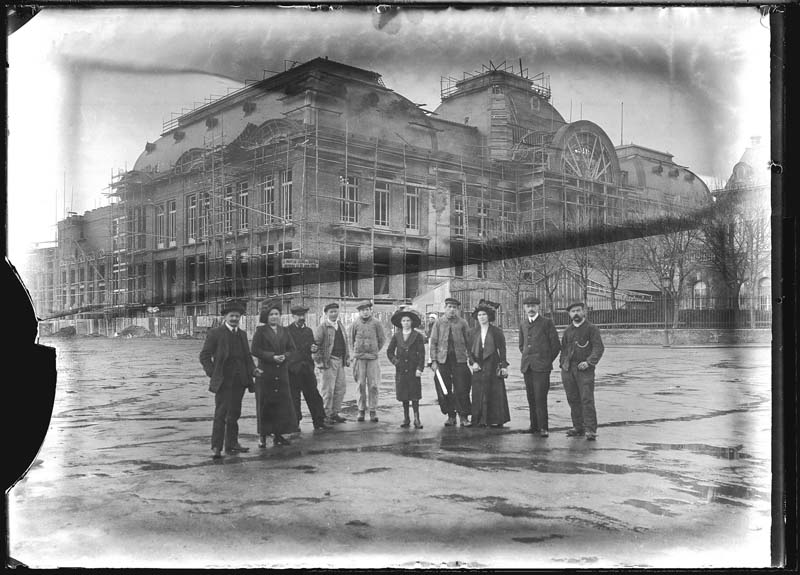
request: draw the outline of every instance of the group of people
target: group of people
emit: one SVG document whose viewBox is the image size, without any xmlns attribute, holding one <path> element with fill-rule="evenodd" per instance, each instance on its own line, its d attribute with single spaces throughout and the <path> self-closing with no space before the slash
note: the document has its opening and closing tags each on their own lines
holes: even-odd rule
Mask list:
<svg viewBox="0 0 800 575">
<path fill-rule="evenodd" d="M 460 314 L 460 301 L 447 297 L 442 315 L 431 314 L 424 329 L 418 312 L 403 306 L 390 317 L 395 330 L 388 339 L 380 322 L 372 316 L 373 304 L 367 300 L 357 306 L 359 316 L 348 331 L 340 319 L 338 302 L 325 305 L 324 318 L 314 331 L 306 325 L 307 307 L 291 307 L 293 322 L 285 328 L 281 324 L 282 303 L 278 300 L 262 303 L 258 326 L 250 346 L 239 322 L 246 309 L 237 302 L 223 307 L 224 323 L 208 332 L 199 360 L 210 380 L 209 390 L 216 395 L 211 444 L 214 458 L 250 450 L 238 442 L 238 422 L 245 390 L 255 393 L 259 448 L 265 448 L 270 435 L 275 446 L 290 444 L 285 435 L 299 431 L 302 395 L 305 399 L 315 429 L 325 429 L 347 421 L 340 413 L 346 389 L 346 369 L 352 365 L 354 378 L 358 385 L 358 421 L 378 422 L 377 413 L 381 349 L 395 368 L 395 396 L 404 408 L 403 428 L 412 427 L 422 429 L 418 405 L 422 395 L 421 378 L 426 367 L 431 369 L 440 411 L 447 416 L 444 426 L 501 427 L 511 419 L 504 380 L 509 376 L 504 330 L 494 325 L 498 304 L 482 300 L 472 313 L 476 325 L 472 329 Z M 584 303 L 576 302 L 567 307 L 571 321 L 560 338 L 553 322 L 539 313 L 540 301 L 534 297 L 523 300 L 524 316 L 519 329 L 520 368 L 526 386 L 530 423 L 526 432 L 549 436 L 547 400 L 553 363 L 560 355 L 559 365 L 573 425 L 566 435 L 596 439 L 597 421 L 594 403 L 594 370 L 605 350 L 598 328 L 586 320 Z M 321 394 L 314 369 L 321 373 Z"/>
</svg>

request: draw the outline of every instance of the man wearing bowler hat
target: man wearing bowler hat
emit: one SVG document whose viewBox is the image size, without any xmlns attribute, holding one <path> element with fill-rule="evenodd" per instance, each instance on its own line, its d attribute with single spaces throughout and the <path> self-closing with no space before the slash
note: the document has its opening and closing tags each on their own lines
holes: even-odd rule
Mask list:
<svg viewBox="0 0 800 575">
<path fill-rule="evenodd" d="M 346 382 L 345 367 L 350 366 L 350 352 L 344 326 L 338 318 L 339 314 L 339 303 L 333 302 L 327 304 L 324 308 L 325 317 L 314 333 L 314 342 L 317 347 L 317 352 L 313 355 L 316 366 L 322 371 L 322 395 L 324 407 L 328 424 L 337 423 L 342 423 L 347 420 L 339 414 L 346 389 Z"/>
<path fill-rule="evenodd" d="M 313 331 L 306 324 L 307 307 L 297 305 L 290 308 L 294 321 L 286 328 L 294 342 L 297 351 L 288 358 L 287 363 L 291 391 L 295 412 L 298 418 L 298 423 L 302 419 L 301 408 L 301 392 L 304 397 L 313 422 L 314 429 L 325 429 L 329 427 L 325 422 L 325 414 L 323 400 L 318 390 L 312 354 L 317 351 Z"/>
<path fill-rule="evenodd" d="M 436 321 L 431 330 L 430 345 L 431 367 L 435 377 L 438 369 L 444 384 L 444 392 L 435 380 L 440 410 L 449 417 L 444 426 L 453 426 L 457 423 L 455 416 L 458 411 L 461 426 L 469 425 L 469 415 L 471 411 L 470 391 L 471 385 L 471 372 L 468 366 L 469 329 L 466 321 L 458 315 L 460 301 L 449 297 L 445 301 L 445 310 L 443 316 Z"/>
<path fill-rule="evenodd" d="M 597 422 L 594 397 L 595 368 L 603 354 L 604 348 L 599 329 L 587 320 L 585 314 L 585 304 L 581 302 L 570 303 L 567 308 L 571 321 L 562 336 L 560 362 L 562 381 L 570 408 L 573 427 L 566 434 L 572 437 L 585 435 L 587 440 L 596 440 Z"/>
<path fill-rule="evenodd" d="M 377 412 L 378 394 L 380 380 L 379 353 L 385 343 L 385 336 L 382 326 L 372 315 L 373 304 L 369 301 L 365 301 L 357 306 L 359 317 L 351 326 L 350 342 L 352 346 L 354 361 L 354 377 L 359 387 L 359 394 L 357 403 L 359 412 L 358 421 L 362 423 L 365 419 L 365 411 L 369 409 L 371 422 L 378 422 Z"/>
<path fill-rule="evenodd" d="M 229 302 L 223 305 L 221 312 L 225 319 L 221 326 L 209 330 L 199 357 L 200 362 L 206 374 L 210 379 L 209 391 L 215 393 L 215 408 L 211 442 L 214 460 L 221 458 L 223 445 L 226 453 L 231 454 L 250 450 L 240 445 L 238 439 L 238 420 L 241 414 L 242 401 L 245 389 L 254 393 L 253 377 L 259 373 L 251 355 L 246 332 L 239 327 L 240 318 L 246 312 L 245 305 L 240 302 Z"/>
<path fill-rule="evenodd" d="M 558 357 L 560 350 L 560 343 L 557 331 L 552 320 L 539 314 L 540 306 L 540 299 L 531 295 L 523 300 L 524 316 L 520 323 L 519 336 L 519 348 L 521 352 L 521 368 L 526 388 L 530 422 L 529 433 L 539 432 L 541 437 L 549 436 L 547 398 L 550 386 L 550 377 L 553 361 Z"/>
</svg>

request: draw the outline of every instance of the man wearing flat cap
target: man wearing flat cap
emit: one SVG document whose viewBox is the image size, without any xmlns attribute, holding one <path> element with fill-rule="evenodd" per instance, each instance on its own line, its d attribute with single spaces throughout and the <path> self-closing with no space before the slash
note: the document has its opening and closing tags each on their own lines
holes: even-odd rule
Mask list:
<svg viewBox="0 0 800 575">
<path fill-rule="evenodd" d="M 302 418 L 301 409 L 301 392 L 304 397 L 313 422 L 314 429 L 325 429 L 329 427 L 325 422 L 325 413 L 323 400 L 318 390 L 318 383 L 315 375 L 314 364 L 311 354 L 317 352 L 317 347 L 314 341 L 314 333 L 306 324 L 307 307 L 296 305 L 290 310 L 294 320 L 287 328 L 297 350 L 287 361 L 291 393 L 294 407 L 299 422 Z"/>
<path fill-rule="evenodd" d="M 333 302 L 327 304 L 324 308 L 325 317 L 314 333 L 314 342 L 318 349 L 313 355 L 315 364 L 322 371 L 322 395 L 324 407 L 328 424 L 337 423 L 342 423 L 347 420 L 339 414 L 346 389 L 346 377 L 345 368 L 350 365 L 350 354 L 348 342 L 344 326 L 339 319 L 339 303 Z"/>
<path fill-rule="evenodd" d="M 585 304 L 581 302 L 573 302 L 567 308 L 571 321 L 562 336 L 560 362 L 562 381 L 570 408 L 573 427 L 566 434 L 572 437 L 585 435 L 587 440 L 596 440 L 597 421 L 594 398 L 595 368 L 603 354 L 604 348 L 599 329 L 587 320 L 585 314 Z"/>
<path fill-rule="evenodd" d="M 468 366 L 469 329 L 466 321 L 458 315 L 461 303 L 453 298 L 446 298 L 444 314 L 434 324 L 431 330 L 430 343 L 431 367 L 435 377 L 438 370 L 444 383 L 445 391 L 441 390 L 439 385 L 435 385 L 441 412 L 449 416 L 444 426 L 453 426 L 457 423 L 455 416 L 458 411 L 461 426 L 469 425 L 469 415 L 472 409 L 470 400 L 471 372 Z"/>
<path fill-rule="evenodd" d="M 561 347 L 557 331 L 552 320 L 540 315 L 540 299 L 530 295 L 523 300 L 524 317 L 520 323 L 519 336 L 519 348 L 521 352 L 521 368 L 526 388 L 530 422 L 529 433 L 540 433 L 540 437 L 547 437 L 549 433 L 547 398 L 550 386 L 550 378 L 553 362 L 559 355 Z"/>
<path fill-rule="evenodd" d="M 369 409 L 371 422 L 378 422 L 377 412 L 378 394 L 380 380 L 379 353 L 385 343 L 385 335 L 381 324 L 372 315 L 373 304 L 366 300 L 357 306 L 359 317 L 351 326 L 350 341 L 352 345 L 354 364 L 354 377 L 359 387 L 359 394 L 357 403 L 359 412 L 358 421 L 362 423 L 365 419 L 365 411 Z"/>
<path fill-rule="evenodd" d="M 238 439 L 238 420 L 241 414 L 242 401 L 245 389 L 254 392 L 253 377 L 259 373 L 251 355 L 246 332 L 239 327 L 240 318 L 247 311 L 241 302 L 229 302 L 223 305 L 221 313 L 224 317 L 223 325 L 209 330 L 199 357 L 200 362 L 206 374 L 210 379 L 209 391 L 215 393 L 215 408 L 211 442 L 214 459 L 222 458 L 223 445 L 226 453 L 231 454 L 250 450 L 240 445 Z"/>
</svg>

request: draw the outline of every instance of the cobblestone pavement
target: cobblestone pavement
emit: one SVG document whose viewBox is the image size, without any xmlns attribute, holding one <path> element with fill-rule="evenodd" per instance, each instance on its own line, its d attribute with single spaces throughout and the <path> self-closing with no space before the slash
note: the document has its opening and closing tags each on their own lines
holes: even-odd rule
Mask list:
<svg viewBox="0 0 800 575">
<path fill-rule="evenodd" d="M 197 359 L 202 341 L 180 340 L 78 338 L 42 341 L 57 348 L 59 380 L 50 431 L 31 470 L 8 494 L 11 557 L 31 566 L 205 567 L 209 566 L 372 567 L 701 567 L 768 566 L 771 516 L 771 351 L 768 347 L 713 348 L 609 347 L 598 368 L 596 398 L 600 425 L 597 443 L 565 436 L 570 414 L 557 372 L 553 373 L 549 402 L 551 433 L 549 439 L 523 434 L 529 416 L 517 350 L 511 350 L 512 373 L 507 382 L 512 421 L 503 429 L 444 428 L 429 371 L 423 376 L 422 430 L 401 429 L 402 409 L 393 394 L 393 367 L 384 359 L 378 423 L 356 423 L 356 387 L 349 372 L 344 414 L 350 421 L 325 431 L 313 431 L 305 404 L 301 431 L 288 447 L 256 448 L 254 395 L 246 394 L 241 426 L 241 441 L 251 452 L 212 461 L 209 445 L 213 399 Z"/>
</svg>

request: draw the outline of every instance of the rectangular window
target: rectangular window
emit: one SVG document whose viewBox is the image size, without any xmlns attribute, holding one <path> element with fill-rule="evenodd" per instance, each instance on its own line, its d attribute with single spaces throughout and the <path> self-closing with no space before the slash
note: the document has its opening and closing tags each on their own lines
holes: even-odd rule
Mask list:
<svg viewBox="0 0 800 575">
<path fill-rule="evenodd" d="M 200 195 L 198 227 L 198 234 L 199 238 L 207 238 L 211 233 L 211 223 L 210 219 L 211 215 L 211 194 L 208 192 L 204 192 Z"/>
<path fill-rule="evenodd" d="M 454 270 L 454 276 L 459 277 L 464 277 L 464 247 L 462 242 L 453 242 L 451 245 L 451 265 Z"/>
<path fill-rule="evenodd" d="M 185 260 L 184 302 L 191 303 L 197 301 L 197 272 L 196 257 L 190 257 Z"/>
<path fill-rule="evenodd" d="M 422 253 L 409 251 L 405 253 L 404 265 L 405 287 L 405 298 L 411 299 L 419 295 L 419 275 L 421 268 Z"/>
<path fill-rule="evenodd" d="M 478 211 L 478 233 L 479 237 L 486 237 L 487 233 L 487 228 L 488 208 L 486 202 L 481 199 L 478 203 L 477 213 Z"/>
<path fill-rule="evenodd" d="M 358 247 L 354 246 L 346 246 L 342 245 L 340 248 L 340 295 L 343 297 L 358 297 Z"/>
<path fill-rule="evenodd" d="M 283 171 L 281 181 L 282 209 L 282 213 L 281 215 L 284 220 L 292 220 L 292 169 Z"/>
<path fill-rule="evenodd" d="M 247 230 L 249 226 L 249 182 L 239 182 L 239 226 L 240 230 Z"/>
<path fill-rule="evenodd" d="M 233 185 L 226 185 L 224 193 L 224 207 L 223 230 L 224 233 L 232 233 L 233 229 L 233 224 L 234 208 L 233 204 L 234 198 L 234 194 Z"/>
<path fill-rule="evenodd" d="M 465 232 L 465 212 L 464 207 L 465 203 L 464 199 L 465 189 L 463 182 L 452 182 L 450 186 L 451 190 L 451 234 L 455 236 L 464 236 Z"/>
<path fill-rule="evenodd" d="M 389 227 L 389 184 L 385 182 L 375 182 L 375 199 L 374 206 L 375 210 L 374 217 L 374 224 L 377 226 Z"/>
<path fill-rule="evenodd" d="M 390 295 L 389 284 L 391 264 L 390 260 L 391 254 L 391 248 L 377 247 L 374 250 L 373 262 L 374 266 L 374 295 L 379 296 Z"/>
<path fill-rule="evenodd" d="M 163 249 L 166 245 L 166 226 L 165 205 L 158 205 L 156 208 L 155 230 L 157 249 Z"/>
<path fill-rule="evenodd" d="M 405 228 L 408 230 L 419 230 L 419 222 L 420 218 L 419 214 L 420 200 L 420 189 L 415 186 L 406 186 L 405 203 Z"/>
<path fill-rule="evenodd" d="M 197 301 L 202 302 L 206 300 L 206 266 L 205 255 L 199 255 L 197 259 Z"/>
<path fill-rule="evenodd" d="M 137 271 L 136 300 L 137 303 L 141 303 L 145 301 L 146 285 L 147 276 L 146 271 L 146 264 L 141 264 L 137 266 Z"/>
<path fill-rule="evenodd" d="M 477 264 L 477 279 L 486 279 L 488 270 L 488 263 L 485 261 L 478 261 Z"/>
<path fill-rule="evenodd" d="M 509 205 L 504 202 L 501 206 L 501 229 L 503 234 L 514 234 L 513 223 L 511 217 L 511 210 Z"/>
<path fill-rule="evenodd" d="M 176 244 L 176 233 L 177 229 L 176 224 L 176 200 L 169 200 L 167 203 L 167 228 L 166 232 L 168 245 L 173 248 Z"/>
<path fill-rule="evenodd" d="M 345 179 L 340 177 L 340 193 L 341 203 L 340 218 L 342 222 L 352 223 L 357 222 L 358 210 L 357 211 L 358 193 L 358 178 L 354 176 L 350 176 Z"/>
<path fill-rule="evenodd" d="M 262 201 L 261 210 L 263 214 L 263 221 L 266 226 L 272 223 L 276 214 L 275 178 L 271 173 L 269 175 L 263 175 L 260 183 L 261 189 L 261 195 Z"/>
<path fill-rule="evenodd" d="M 191 244 L 197 242 L 197 221 L 198 215 L 197 194 L 192 194 L 187 196 L 186 195 L 185 203 L 186 207 L 185 212 L 186 221 L 185 226 L 187 243 Z"/>
</svg>

